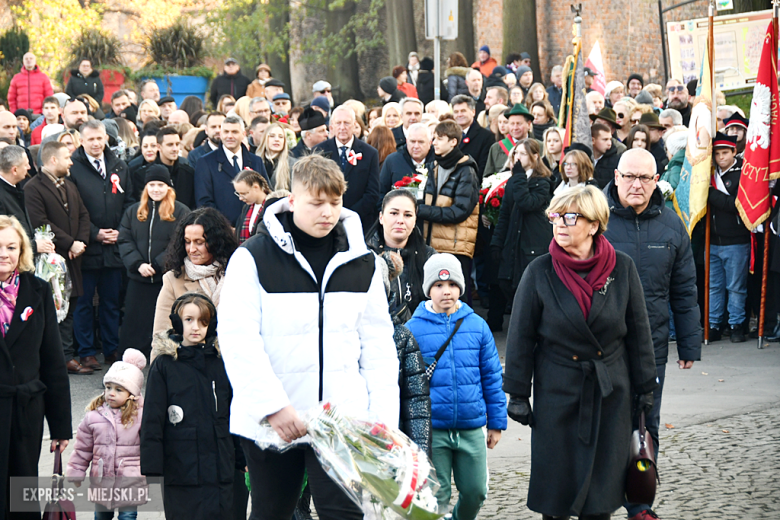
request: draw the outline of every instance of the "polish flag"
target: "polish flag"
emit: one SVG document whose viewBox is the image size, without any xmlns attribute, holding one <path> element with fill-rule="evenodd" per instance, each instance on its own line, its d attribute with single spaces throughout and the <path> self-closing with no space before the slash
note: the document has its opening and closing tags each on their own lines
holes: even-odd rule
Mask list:
<svg viewBox="0 0 780 520">
<path fill-rule="evenodd" d="M 593 83 L 591 86 L 592 89 L 599 92 L 603 95 L 606 88 L 606 84 L 604 68 L 599 42 L 597 41 L 591 51 L 585 63 L 585 67 L 587 67 L 596 73 Z"/>
</svg>

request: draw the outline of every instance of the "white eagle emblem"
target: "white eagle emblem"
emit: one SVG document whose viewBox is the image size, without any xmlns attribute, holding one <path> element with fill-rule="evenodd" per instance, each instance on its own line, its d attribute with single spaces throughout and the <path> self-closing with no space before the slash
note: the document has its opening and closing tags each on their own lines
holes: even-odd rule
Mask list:
<svg viewBox="0 0 780 520">
<path fill-rule="evenodd" d="M 750 111 L 750 122 L 747 133 L 747 141 L 751 150 L 755 151 L 758 146 L 766 150 L 770 143 L 771 103 L 771 92 L 769 87 L 760 83 L 756 83 Z"/>
</svg>

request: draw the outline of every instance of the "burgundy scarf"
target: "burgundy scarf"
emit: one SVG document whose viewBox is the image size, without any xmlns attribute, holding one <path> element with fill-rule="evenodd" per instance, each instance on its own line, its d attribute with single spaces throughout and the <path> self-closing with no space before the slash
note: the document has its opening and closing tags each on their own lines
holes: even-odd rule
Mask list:
<svg viewBox="0 0 780 520">
<path fill-rule="evenodd" d="M 556 273 L 563 283 L 571 292 L 577 301 L 587 322 L 594 292 L 603 288 L 608 277 L 614 269 L 616 262 L 616 254 L 614 248 L 602 234 L 594 239 L 594 255 L 586 260 L 577 260 L 573 258 L 553 239 L 550 244 L 549 251 L 552 255 L 553 265 Z M 584 279 L 576 273 L 588 271 Z"/>
</svg>

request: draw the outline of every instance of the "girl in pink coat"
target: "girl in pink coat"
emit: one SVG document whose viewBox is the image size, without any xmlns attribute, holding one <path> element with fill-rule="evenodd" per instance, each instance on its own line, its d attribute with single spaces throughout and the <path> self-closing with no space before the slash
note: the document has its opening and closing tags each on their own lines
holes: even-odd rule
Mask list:
<svg viewBox="0 0 780 520">
<path fill-rule="evenodd" d="M 90 493 L 96 505 L 95 520 L 108 520 L 114 518 L 114 510 L 119 508 L 118 520 L 134 520 L 137 515 L 136 506 L 146 503 L 145 480 L 140 473 L 140 430 L 142 417 L 143 401 L 141 394 L 144 378 L 142 371 L 146 364 L 145 355 L 136 349 L 126 349 L 121 362 L 114 363 L 103 378 L 105 390 L 88 405 L 87 412 L 78 429 L 74 451 L 69 460 L 66 475 L 71 480 L 79 481 L 86 476 L 87 469 L 91 463 L 90 480 Z"/>
</svg>

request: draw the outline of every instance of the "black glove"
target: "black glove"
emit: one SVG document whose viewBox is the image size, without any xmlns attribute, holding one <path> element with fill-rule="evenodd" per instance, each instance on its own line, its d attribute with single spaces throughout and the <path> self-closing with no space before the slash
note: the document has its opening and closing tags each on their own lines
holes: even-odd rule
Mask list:
<svg viewBox="0 0 780 520">
<path fill-rule="evenodd" d="M 510 396 L 510 398 L 507 409 L 508 416 L 515 421 L 528 426 L 533 426 L 534 424 L 532 409 L 528 398 L 514 396 Z"/>
<path fill-rule="evenodd" d="M 637 396 L 637 412 L 644 412 L 646 417 L 653 408 L 654 404 L 654 396 L 652 392 L 640 395 Z"/>
<path fill-rule="evenodd" d="M 500 265 L 502 258 L 502 248 L 498 246 L 491 246 L 490 251 L 491 256 L 491 260 L 493 263 L 497 270 Z"/>
</svg>

